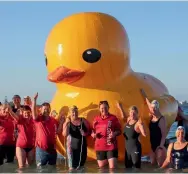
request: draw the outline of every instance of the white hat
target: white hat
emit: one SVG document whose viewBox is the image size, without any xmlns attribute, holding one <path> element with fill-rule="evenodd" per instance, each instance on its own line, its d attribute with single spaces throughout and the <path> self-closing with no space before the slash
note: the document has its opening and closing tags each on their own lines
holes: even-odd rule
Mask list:
<svg viewBox="0 0 188 174">
<path fill-rule="evenodd" d="M 181 130 L 182 129 L 185 133 L 185 128 L 182 126 L 178 126 L 176 132 L 177 130 Z"/>
<path fill-rule="evenodd" d="M 157 100 L 153 100 L 151 103 L 151 105 L 158 109 L 159 109 L 159 102 Z"/>
</svg>

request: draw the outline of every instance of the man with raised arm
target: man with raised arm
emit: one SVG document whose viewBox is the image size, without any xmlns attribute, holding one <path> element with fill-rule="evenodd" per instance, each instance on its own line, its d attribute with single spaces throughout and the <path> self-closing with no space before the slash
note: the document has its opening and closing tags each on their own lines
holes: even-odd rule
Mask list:
<svg viewBox="0 0 188 174">
<path fill-rule="evenodd" d="M 36 104 L 38 96 L 38 92 L 34 97 L 33 101 L 32 110 L 33 119 L 35 124 L 36 130 L 36 156 L 37 166 L 43 166 L 47 164 L 52 165 L 56 165 L 57 156 L 56 147 L 56 136 L 60 134 L 62 134 L 62 127 L 64 122 L 64 118 L 61 114 L 59 122 L 53 117 L 50 116 L 50 114 L 51 108 L 49 103 L 43 103 L 41 109 L 41 114 L 39 114 L 37 113 Z"/>
</svg>

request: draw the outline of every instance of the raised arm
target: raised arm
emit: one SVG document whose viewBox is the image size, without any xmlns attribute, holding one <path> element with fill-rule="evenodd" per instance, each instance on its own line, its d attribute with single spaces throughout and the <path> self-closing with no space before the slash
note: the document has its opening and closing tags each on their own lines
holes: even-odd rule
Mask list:
<svg viewBox="0 0 188 174">
<path fill-rule="evenodd" d="M 161 137 L 160 147 L 164 147 L 166 137 L 167 133 L 166 120 L 164 116 L 163 115 L 163 119 L 162 117 L 161 120 L 159 122 L 159 126 L 161 130 L 162 138 Z"/>
<path fill-rule="evenodd" d="M 125 121 L 127 118 L 127 116 L 125 112 L 121 103 L 119 102 L 117 102 L 117 108 L 119 109 L 121 116 L 121 118 Z"/>
<path fill-rule="evenodd" d="M 19 120 L 19 116 L 13 112 L 10 106 L 11 105 L 7 105 L 7 108 L 10 115 L 14 120 L 18 121 Z"/>
<path fill-rule="evenodd" d="M 32 114 L 33 120 L 37 120 L 38 116 L 37 111 L 36 104 L 38 96 L 38 93 L 36 93 L 33 99 L 32 106 Z"/>
<path fill-rule="evenodd" d="M 167 156 L 164 162 L 160 168 L 163 169 L 167 167 L 170 163 L 171 159 L 171 153 L 173 145 L 173 143 L 172 143 L 170 144 L 169 144 L 167 152 Z"/>
<path fill-rule="evenodd" d="M 146 103 L 148 106 L 150 110 L 151 104 L 144 90 L 145 89 L 140 89 L 141 94 L 146 102 Z"/>
</svg>

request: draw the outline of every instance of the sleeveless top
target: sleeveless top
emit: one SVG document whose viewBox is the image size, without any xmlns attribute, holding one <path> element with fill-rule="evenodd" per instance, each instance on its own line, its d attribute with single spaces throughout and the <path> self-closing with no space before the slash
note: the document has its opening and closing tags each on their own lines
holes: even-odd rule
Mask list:
<svg viewBox="0 0 188 174">
<path fill-rule="evenodd" d="M 70 145 L 71 149 L 77 150 L 81 149 L 82 137 L 80 130 L 82 125 L 82 130 L 85 132 L 87 132 L 87 129 L 84 123 L 83 124 L 83 120 L 81 117 L 81 124 L 77 126 L 72 123 L 73 122 L 70 122 L 69 129 L 69 135 L 71 136 L 71 140 Z M 87 137 L 83 136 L 83 146 L 87 146 L 87 143 L 86 138 Z"/>
<path fill-rule="evenodd" d="M 180 169 L 187 168 L 188 166 L 188 143 L 184 148 L 177 150 L 174 149 L 174 144 L 173 142 L 173 146 L 171 154 L 171 167 L 175 169 Z"/>
<path fill-rule="evenodd" d="M 161 130 L 159 126 L 159 122 L 163 116 L 162 116 L 157 120 L 159 121 L 154 122 L 150 121 L 149 125 L 150 135 L 150 140 L 151 146 L 153 151 L 157 150 L 156 149 L 160 144 L 162 136 Z"/>
<path fill-rule="evenodd" d="M 134 145 L 140 144 L 139 140 L 138 140 L 140 133 L 137 133 L 135 130 L 135 126 L 137 122 L 135 122 L 135 123 L 131 125 L 130 125 L 128 122 L 124 128 L 123 134 L 125 138 L 126 142 L 126 143 L 127 148 L 130 144 L 131 146 Z"/>
</svg>

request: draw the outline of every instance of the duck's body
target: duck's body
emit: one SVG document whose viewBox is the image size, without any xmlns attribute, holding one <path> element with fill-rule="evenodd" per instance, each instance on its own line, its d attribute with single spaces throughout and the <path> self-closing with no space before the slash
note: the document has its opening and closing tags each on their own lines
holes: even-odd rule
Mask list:
<svg viewBox="0 0 188 174">
<path fill-rule="evenodd" d="M 118 117 L 123 127 L 124 123 L 116 106 L 116 102 L 119 101 L 123 104 L 125 111 L 132 105 L 136 105 L 138 107 L 140 116 L 148 128 L 149 121 L 148 109 L 140 93 L 140 88 L 143 88 L 148 95 L 149 99 L 155 99 L 159 101 L 161 107 L 160 109 L 163 115 L 167 118 L 168 129 L 174 121 L 177 113 L 177 103 L 175 99 L 169 95 L 168 91 L 164 84 L 150 75 L 135 72 L 131 69 L 129 61 L 129 45 L 126 33 L 122 25 L 114 18 L 108 15 L 100 13 L 81 13 L 69 17 L 57 24 L 51 32 L 46 43 L 45 53 L 47 58 L 47 68 L 50 73 L 48 77 L 49 80 L 56 83 L 58 89 L 51 104 L 53 110 L 59 111 L 63 110 L 65 115 L 68 115 L 68 107 L 75 104 L 79 109 L 80 115 L 88 119 L 91 125 L 94 117 L 99 114 L 98 107 L 99 100 L 100 101 L 108 100 L 110 107 L 110 112 Z M 147 129 L 147 138 L 141 138 L 141 140 L 144 156 L 150 152 L 149 132 Z M 124 159 L 125 144 L 124 136 L 118 137 L 119 153 L 119 158 L 120 160 Z M 95 158 L 94 143 L 91 137 L 88 143 L 88 156 L 91 160 Z M 64 154 L 64 138 L 60 137 L 58 140 L 57 149 L 60 153 Z M 79 26 L 75 24 L 79 22 Z"/>
<path fill-rule="evenodd" d="M 165 86 L 160 82 L 161 84 L 154 78 L 150 76 L 142 74 L 137 74 L 137 73 L 129 77 L 129 84 L 127 87 L 126 83 L 118 85 L 117 90 L 112 91 L 95 89 L 83 88 L 74 87 L 66 84 L 62 85 L 62 89 L 58 90 L 55 95 L 51 104 L 53 109 L 58 111 L 63 108 L 65 115 L 67 115 L 68 107 L 74 104 L 78 105 L 79 111 L 79 115 L 88 119 L 91 124 L 94 117 L 99 114 L 98 105 L 99 101 L 105 100 L 109 101 L 110 107 L 110 112 L 116 115 L 121 122 L 123 128 L 124 123 L 118 110 L 116 106 L 116 101 L 120 101 L 123 105 L 126 112 L 130 106 L 134 105 L 138 106 L 142 120 L 145 124 L 147 128 L 149 123 L 150 119 L 148 114 L 148 110 L 147 106 L 144 102 L 142 97 L 139 92 L 139 88 L 143 88 L 147 93 L 151 97 L 156 99 L 160 102 L 162 114 L 166 117 L 169 129 L 176 116 L 176 103 L 173 97 L 170 96 Z M 147 129 L 147 138 L 141 137 L 143 155 L 149 155 L 150 149 L 149 130 Z M 124 159 L 125 144 L 124 138 L 121 134 L 121 136 L 117 138 L 119 139 L 118 143 L 119 147 L 119 159 L 122 160 Z M 88 155 L 89 159 L 95 159 L 94 143 L 92 138 L 90 136 L 88 143 Z M 64 138 L 61 138 L 61 143 L 58 139 L 58 150 L 64 155 L 64 150 L 62 146 Z"/>
</svg>

